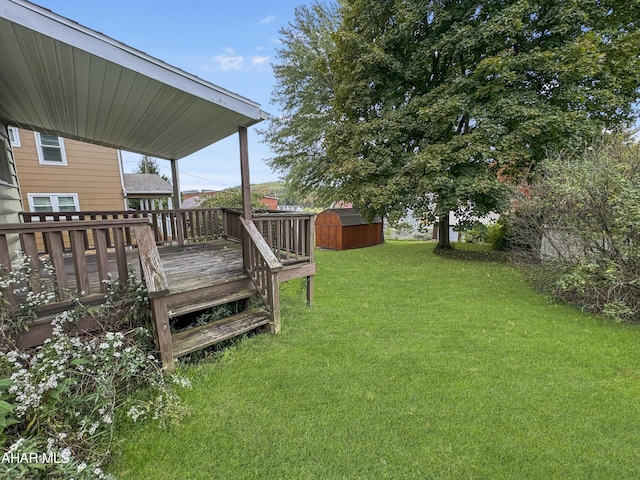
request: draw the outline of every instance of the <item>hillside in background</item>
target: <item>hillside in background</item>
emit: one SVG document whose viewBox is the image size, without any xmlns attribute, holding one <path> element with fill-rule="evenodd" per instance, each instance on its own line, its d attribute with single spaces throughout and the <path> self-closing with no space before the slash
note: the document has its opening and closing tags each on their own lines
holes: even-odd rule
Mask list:
<svg viewBox="0 0 640 480">
<path fill-rule="evenodd" d="M 293 205 L 300 206 L 308 210 L 312 210 L 316 209 L 320 210 L 324 207 L 317 205 L 312 197 L 306 197 L 304 198 L 293 195 L 291 195 L 287 188 L 285 183 L 281 181 L 276 181 L 274 182 L 268 182 L 257 184 L 253 184 L 251 187 L 252 192 L 257 192 L 264 196 L 274 197 L 278 199 L 279 205 Z"/>
</svg>

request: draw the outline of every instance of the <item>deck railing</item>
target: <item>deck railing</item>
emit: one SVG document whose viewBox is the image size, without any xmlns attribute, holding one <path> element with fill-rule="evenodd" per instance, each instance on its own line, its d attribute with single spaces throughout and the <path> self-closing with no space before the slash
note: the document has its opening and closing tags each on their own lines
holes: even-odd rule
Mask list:
<svg viewBox="0 0 640 480">
<path fill-rule="evenodd" d="M 277 334 L 280 330 L 280 309 L 278 272 L 282 270 L 283 266 L 260 233 L 253 222 L 240 218 L 241 223 L 246 233 L 244 252 L 244 261 L 245 269 L 256 287 L 258 293 L 263 300 L 270 314 L 271 319 L 269 325 L 270 333 Z"/>
<path fill-rule="evenodd" d="M 306 213 L 282 213 L 270 212 L 265 214 L 259 213 L 254 215 L 253 220 L 258 230 L 279 260 L 285 265 L 293 263 L 313 262 L 315 215 Z"/>
<path fill-rule="evenodd" d="M 36 213 L 25 212 L 21 214 L 26 223 L 43 223 L 85 220 L 110 220 L 140 218 L 145 218 L 151 226 L 155 236 L 156 245 L 179 244 L 202 241 L 223 237 L 242 241 L 241 211 L 225 208 L 197 208 L 188 209 L 129 211 L 46 212 Z M 307 262 L 313 262 L 314 232 L 314 214 L 269 211 L 264 213 L 258 212 L 252 218 L 258 230 L 279 260 L 284 264 Z M 95 248 L 92 236 L 85 233 L 84 240 L 86 249 Z M 134 242 L 128 230 L 124 245 L 133 245 Z M 114 240 L 107 235 L 107 243 L 110 247 Z M 39 243 L 39 250 L 45 250 L 46 246 Z M 71 247 L 67 242 L 65 248 Z"/>
<path fill-rule="evenodd" d="M 29 289 L 35 293 L 41 292 L 41 283 L 48 275 L 42 263 L 46 257 L 54 269 L 52 280 L 58 299 L 63 300 L 69 292 L 75 290 L 76 294 L 85 297 L 93 293 L 103 293 L 107 290 L 104 281 L 109 279 L 110 271 L 108 256 L 108 248 L 115 252 L 115 270 L 120 281 L 126 283 L 128 276 L 128 268 L 126 254 L 127 246 L 131 244 L 131 229 L 136 226 L 146 225 L 148 220 L 131 218 L 122 220 L 79 220 L 72 222 L 41 222 L 8 224 L 0 225 L 0 263 L 6 270 L 11 271 L 13 254 L 9 248 L 13 238 L 18 237 L 21 251 L 30 259 L 34 273 Z M 97 268 L 98 284 L 91 285 L 89 279 L 89 268 Z M 17 307 L 17 297 L 9 290 L 6 294 L 10 307 Z M 72 259 L 73 272 L 67 272 L 65 265 L 65 257 L 69 252 Z M 87 239 L 89 232 L 93 243 L 91 252 L 87 248 Z M 45 245 L 45 253 L 40 250 L 39 245 Z M 91 266 L 87 261 L 91 256 Z"/>
<path fill-rule="evenodd" d="M 58 222 L 82 220 L 108 220 L 138 218 L 145 218 L 151 226 L 154 234 L 156 243 L 160 245 L 210 240 L 219 237 L 225 237 L 229 235 L 228 230 L 234 229 L 227 226 L 235 220 L 236 215 L 234 211 L 222 208 L 197 208 L 191 209 L 108 211 L 43 212 L 35 213 L 25 211 L 21 214 L 25 223 L 36 222 Z M 128 242 L 133 241 L 129 237 Z M 231 217 L 231 222 L 227 217 Z"/>
</svg>

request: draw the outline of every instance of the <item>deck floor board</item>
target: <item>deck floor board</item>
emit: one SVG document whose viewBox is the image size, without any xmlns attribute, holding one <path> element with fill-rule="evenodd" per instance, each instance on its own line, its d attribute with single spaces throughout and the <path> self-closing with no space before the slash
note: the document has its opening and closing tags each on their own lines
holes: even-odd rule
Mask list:
<svg viewBox="0 0 640 480">
<path fill-rule="evenodd" d="M 194 290 L 230 280 L 245 275 L 242 263 L 242 248 L 240 243 L 224 240 L 215 240 L 180 246 L 163 246 L 158 248 L 159 253 L 171 293 L 176 293 Z M 92 253 L 86 256 L 91 291 L 95 293 L 99 291 L 98 271 L 96 257 Z M 141 279 L 140 264 L 137 249 L 127 250 L 127 262 L 139 280 Z M 69 289 L 73 292 L 76 288 L 73 262 L 71 257 L 65 257 L 65 268 L 69 282 Z M 108 252 L 109 268 L 113 278 L 117 278 L 117 266 L 114 252 Z"/>
</svg>

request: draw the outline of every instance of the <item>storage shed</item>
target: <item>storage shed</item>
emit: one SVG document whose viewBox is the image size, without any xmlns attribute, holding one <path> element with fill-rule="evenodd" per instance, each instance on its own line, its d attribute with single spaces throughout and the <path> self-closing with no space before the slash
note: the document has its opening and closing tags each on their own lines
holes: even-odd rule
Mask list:
<svg viewBox="0 0 640 480">
<path fill-rule="evenodd" d="M 337 250 L 342 250 L 365 247 L 383 243 L 383 221 L 377 217 L 372 223 L 368 223 L 356 208 L 346 208 L 344 209 L 328 209 L 320 213 L 316 219 L 316 245 L 321 248 Z"/>
</svg>

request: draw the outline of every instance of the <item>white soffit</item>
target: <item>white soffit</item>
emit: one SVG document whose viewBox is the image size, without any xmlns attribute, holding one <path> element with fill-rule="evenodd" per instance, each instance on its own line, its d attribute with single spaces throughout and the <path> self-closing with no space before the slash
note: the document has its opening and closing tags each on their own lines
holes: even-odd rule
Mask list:
<svg viewBox="0 0 640 480">
<path fill-rule="evenodd" d="M 101 34 L 24 0 L 0 0 L 0 119 L 12 125 L 166 159 L 180 159 L 238 131 L 239 126 L 249 127 L 269 117 L 258 104 L 169 65 Z"/>
</svg>

